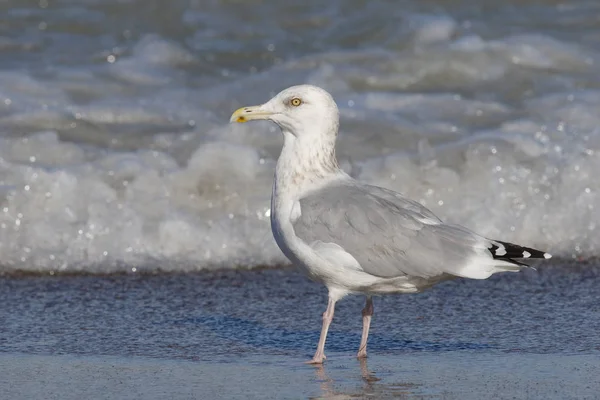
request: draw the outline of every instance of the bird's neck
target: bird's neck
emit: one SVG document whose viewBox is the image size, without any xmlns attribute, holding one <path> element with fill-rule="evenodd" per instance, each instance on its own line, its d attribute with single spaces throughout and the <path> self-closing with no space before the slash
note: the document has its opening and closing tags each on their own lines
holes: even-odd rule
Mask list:
<svg viewBox="0 0 600 400">
<path fill-rule="evenodd" d="M 335 136 L 331 137 L 324 135 L 306 135 L 296 136 L 289 132 L 283 131 L 284 139 L 284 145 L 277 163 L 274 184 L 274 195 L 285 192 L 295 196 L 320 186 L 326 182 L 343 174 L 338 165 L 335 153 Z"/>
</svg>

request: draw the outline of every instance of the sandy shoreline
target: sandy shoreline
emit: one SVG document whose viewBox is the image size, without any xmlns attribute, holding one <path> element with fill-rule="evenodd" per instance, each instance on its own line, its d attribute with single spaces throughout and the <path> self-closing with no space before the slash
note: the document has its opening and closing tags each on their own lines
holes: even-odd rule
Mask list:
<svg viewBox="0 0 600 400">
<path fill-rule="evenodd" d="M 0 386 L 6 399 L 124 399 L 283 399 L 316 398 L 346 399 L 353 398 L 432 398 L 455 399 L 506 398 L 516 399 L 547 398 L 574 399 L 597 398 L 600 388 L 596 373 L 600 367 L 600 358 L 592 355 L 559 355 L 506 354 L 500 357 L 481 354 L 460 353 L 437 355 L 424 353 L 395 356 L 375 355 L 363 365 L 356 360 L 341 354 L 332 354 L 323 368 L 304 365 L 299 358 L 267 356 L 221 362 L 169 360 L 134 357 L 88 357 L 0 354 Z"/>
</svg>

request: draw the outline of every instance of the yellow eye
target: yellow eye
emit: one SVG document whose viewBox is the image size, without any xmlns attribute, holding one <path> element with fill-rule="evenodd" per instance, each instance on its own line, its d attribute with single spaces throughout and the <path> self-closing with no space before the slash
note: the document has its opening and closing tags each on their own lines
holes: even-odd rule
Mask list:
<svg viewBox="0 0 600 400">
<path fill-rule="evenodd" d="M 299 98 L 292 98 L 290 102 L 291 105 L 296 107 L 301 105 L 302 104 L 302 100 Z"/>
</svg>

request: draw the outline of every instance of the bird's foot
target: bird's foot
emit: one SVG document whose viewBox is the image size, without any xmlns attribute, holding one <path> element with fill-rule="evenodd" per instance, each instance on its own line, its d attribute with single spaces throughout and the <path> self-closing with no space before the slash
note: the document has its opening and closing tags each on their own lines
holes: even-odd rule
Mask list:
<svg viewBox="0 0 600 400">
<path fill-rule="evenodd" d="M 315 355 L 311 360 L 305 362 L 305 364 L 316 365 L 318 365 L 323 364 L 324 360 L 325 362 L 326 356 L 323 354 L 320 355 L 316 354 Z"/>
<path fill-rule="evenodd" d="M 357 356 L 358 359 L 363 359 L 367 358 L 367 353 L 366 349 L 362 349 L 358 351 Z"/>
</svg>

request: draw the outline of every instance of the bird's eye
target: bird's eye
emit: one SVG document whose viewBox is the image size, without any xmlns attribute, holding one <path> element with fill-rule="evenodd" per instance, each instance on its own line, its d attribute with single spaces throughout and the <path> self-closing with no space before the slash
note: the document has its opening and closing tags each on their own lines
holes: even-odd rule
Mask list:
<svg viewBox="0 0 600 400">
<path fill-rule="evenodd" d="M 301 105 L 302 104 L 302 100 L 299 98 L 292 98 L 290 102 L 291 105 L 295 107 L 297 107 Z"/>
</svg>

